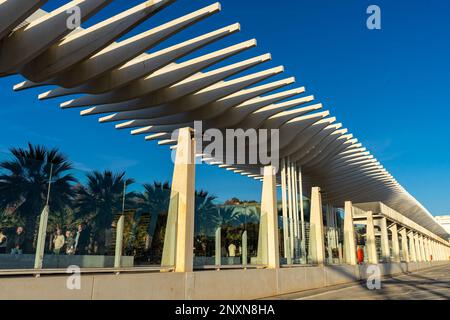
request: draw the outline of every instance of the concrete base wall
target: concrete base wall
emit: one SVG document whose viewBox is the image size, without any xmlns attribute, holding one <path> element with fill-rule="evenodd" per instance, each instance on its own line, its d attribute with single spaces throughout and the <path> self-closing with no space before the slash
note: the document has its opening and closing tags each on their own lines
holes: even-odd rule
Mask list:
<svg viewBox="0 0 450 320">
<path fill-rule="evenodd" d="M 273 269 L 229 270 L 182 273 L 164 272 L 158 273 L 89 274 L 81 276 L 81 290 L 68 290 L 66 284 L 68 275 L 43 275 L 38 278 L 28 276 L 0 277 L 0 287 L 5 290 L 0 290 L 0 300 L 13 299 L 84 299 L 88 300 L 125 299 L 199 300 L 204 299 L 226 300 L 231 299 L 253 299 L 267 297 L 353 282 L 368 278 L 367 265 L 354 266 L 344 265 L 330 265 L 319 267 L 298 267 Z M 450 263 L 448 262 L 422 262 L 420 263 L 403 263 L 379 264 L 381 274 L 385 276 L 417 271 L 423 269 Z"/>
<path fill-rule="evenodd" d="M 72 265 L 80 266 L 82 268 L 110 268 L 114 267 L 114 256 L 92 255 L 45 255 L 43 262 L 43 269 L 51 269 L 66 268 Z M 0 269 L 32 269 L 34 266 L 35 258 L 35 254 L 24 254 L 18 255 L 4 254 L 0 254 Z M 134 256 L 122 256 L 121 261 L 123 268 L 134 267 Z"/>
</svg>

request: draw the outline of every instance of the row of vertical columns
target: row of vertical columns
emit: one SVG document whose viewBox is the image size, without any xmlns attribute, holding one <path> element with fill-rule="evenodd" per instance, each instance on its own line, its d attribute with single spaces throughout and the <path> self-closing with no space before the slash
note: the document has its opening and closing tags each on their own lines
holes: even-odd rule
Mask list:
<svg viewBox="0 0 450 320">
<path fill-rule="evenodd" d="M 395 223 L 393 223 L 389 228 L 390 232 L 391 230 L 392 238 L 392 246 L 393 262 L 399 262 L 401 261 L 400 256 L 400 248 L 399 241 L 397 224 Z"/>
<path fill-rule="evenodd" d="M 391 261 L 397 263 L 402 261 L 409 262 L 423 262 L 449 260 L 450 251 L 448 247 L 429 238 L 413 230 L 408 230 L 404 227 L 394 222 L 388 226 L 387 219 L 384 216 L 377 221 L 381 231 L 381 248 L 382 256 L 385 262 Z M 348 201 L 345 205 L 344 230 L 344 262 L 348 264 L 356 264 L 353 213 L 353 207 L 352 202 Z M 368 263 L 378 263 L 377 250 L 375 242 L 374 222 L 373 213 L 369 211 L 367 214 L 366 227 L 366 244 Z M 391 233 L 392 248 L 389 244 L 388 229 Z M 401 236 L 401 243 L 399 236 Z"/>
<path fill-rule="evenodd" d="M 292 263 L 292 258 L 300 258 L 300 251 L 304 260 L 306 260 L 305 235 L 305 227 L 303 201 L 303 179 L 301 169 L 301 167 L 290 161 L 289 157 L 281 160 L 281 182 L 283 230 L 284 257 L 288 259 L 288 264 Z"/>
<path fill-rule="evenodd" d="M 327 228 L 326 233 L 328 244 L 328 255 L 330 263 L 333 263 L 333 249 L 339 253 L 339 259 L 341 259 L 341 255 L 342 251 L 339 245 L 339 236 L 337 228 L 337 220 L 336 211 L 333 206 L 328 204 L 326 207 L 326 212 Z"/>
<path fill-rule="evenodd" d="M 403 227 L 399 232 L 401 234 L 402 242 L 402 248 L 403 260 L 406 262 L 410 262 L 410 252 L 408 244 L 408 240 L 406 228 Z"/>
<path fill-rule="evenodd" d="M 171 193 L 162 260 L 162 266 L 175 266 L 175 272 L 188 272 L 193 271 L 193 252 L 195 201 L 195 141 L 192 137 L 190 128 L 179 129 Z M 264 170 L 262 190 L 260 231 L 258 247 L 258 261 L 270 268 L 279 268 L 278 223 L 276 179 L 276 171 L 274 166 L 265 166 Z M 282 179 L 283 223 L 287 221 L 285 233 L 289 233 L 283 240 L 288 249 L 293 240 L 301 235 L 304 243 L 304 220 L 302 204 L 303 197 L 301 168 L 285 159 L 282 162 Z M 399 231 L 394 223 L 388 228 L 392 231 L 393 249 L 393 260 L 400 261 L 398 237 L 398 232 L 402 235 L 402 247 L 405 261 L 424 261 L 432 255 L 438 260 L 448 260 L 449 248 L 441 244 L 423 237 L 412 231 L 407 233 L 405 227 Z M 312 187 L 311 194 L 310 229 L 309 250 L 311 262 L 320 265 L 324 263 L 325 254 L 323 216 L 321 191 L 319 187 Z M 351 202 L 346 202 L 345 207 L 344 233 L 345 263 L 356 264 L 356 254 L 353 218 L 353 208 Z M 367 216 L 366 241 L 369 263 L 374 264 L 378 263 L 376 248 L 373 213 L 368 211 Z M 387 233 L 387 222 L 384 218 L 381 222 L 383 245 L 383 257 L 390 257 Z M 300 230 L 299 217 L 299 211 L 302 224 Z M 119 227 L 123 230 L 123 218 Z M 120 261 L 116 261 L 115 265 L 120 265 Z"/>
<path fill-rule="evenodd" d="M 369 264 L 378 264 L 378 257 L 376 247 L 375 233 L 373 215 L 372 211 L 368 211 L 367 213 L 366 228 L 366 248 L 368 256 L 368 260 Z"/>
<path fill-rule="evenodd" d="M 262 191 L 261 212 L 261 217 L 264 216 L 267 223 L 267 247 L 267 267 L 272 269 L 280 267 L 279 258 L 278 229 L 277 193 L 276 186 L 276 169 L 272 166 L 266 166 L 264 169 L 264 174 Z M 265 245 L 264 241 L 262 245 Z"/>
<path fill-rule="evenodd" d="M 320 187 L 313 187 L 311 191 L 310 225 L 309 250 L 309 255 L 312 263 L 321 265 L 324 263 L 325 253 L 323 225 L 322 198 L 321 200 Z"/>
<path fill-rule="evenodd" d="M 416 262 L 417 260 L 416 248 L 414 238 L 414 233 L 415 232 L 411 231 L 407 233 L 409 245 L 410 255 L 410 259 L 412 262 Z"/>
<path fill-rule="evenodd" d="M 344 262 L 351 265 L 357 265 L 356 249 L 355 232 L 353 218 L 353 206 L 351 201 L 345 202 L 344 215 Z"/>
<path fill-rule="evenodd" d="M 195 206 L 195 139 L 192 137 L 190 128 L 181 128 L 178 134 L 178 140 L 175 157 L 170 199 L 161 265 L 164 266 L 174 266 L 176 272 L 189 272 L 193 271 L 194 224 Z"/>
<path fill-rule="evenodd" d="M 287 183 L 286 160 L 287 159 L 282 159 L 281 166 L 281 186 L 282 206 L 282 210 L 283 232 L 283 237 L 284 257 L 288 260 L 288 264 L 291 264 L 291 260 L 292 256 L 291 257 L 290 249 L 291 245 L 289 235 L 290 234 L 288 218 L 288 206 Z"/>
<path fill-rule="evenodd" d="M 381 248 L 382 258 L 384 262 L 389 262 L 390 260 L 390 250 L 388 232 L 387 224 L 387 220 L 384 216 L 379 220 L 379 224 L 381 231 Z"/>
</svg>

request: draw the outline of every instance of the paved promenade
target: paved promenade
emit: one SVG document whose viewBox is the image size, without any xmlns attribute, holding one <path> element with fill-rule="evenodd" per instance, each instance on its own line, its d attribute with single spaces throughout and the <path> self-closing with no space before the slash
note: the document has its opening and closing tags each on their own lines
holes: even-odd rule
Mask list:
<svg viewBox="0 0 450 320">
<path fill-rule="evenodd" d="M 292 294 L 274 297 L 270 299 L 305 300 L 427 300 L 431 299 L 446 300 L 450 300 L 450 265 L 448 265 L 429 269 L 416 273 L 405 275 L 401 275 L 391 278 L 383 278 L 381 282 L 381 289 L 377 290 L 368 290 L 365 282 L 360 283 L 306 291 Z"/>
</svg>

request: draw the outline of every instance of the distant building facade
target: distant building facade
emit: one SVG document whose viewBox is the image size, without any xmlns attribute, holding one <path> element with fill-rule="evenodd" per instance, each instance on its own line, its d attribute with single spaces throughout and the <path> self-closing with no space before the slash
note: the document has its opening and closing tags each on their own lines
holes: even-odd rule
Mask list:
<svg viewBox="0 0 450 320">
<path fill-rule="evenodd" d="M 450 234 L 450 215 L 443 215 L 441 216 L 437 216 L 435 217 L 436 221 L 437 221 L 443 226 L 446 231 Z"/>
</svg>

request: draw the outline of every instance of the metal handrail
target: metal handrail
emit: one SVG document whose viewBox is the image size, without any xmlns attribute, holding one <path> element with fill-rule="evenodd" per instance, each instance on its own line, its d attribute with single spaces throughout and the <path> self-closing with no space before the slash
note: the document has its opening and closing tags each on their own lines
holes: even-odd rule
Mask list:
<svg viewBox="0 0 450 320">
<path fill-rule="evenodd" d="M 161 267 L 143 267 L 121 268 L 80 268 L 80 273 L 84 274 L 95 273 L 122 273 L 145 272 L 159 272 L 163 271 L 168 272 L 173 272 L 175 268 L 173 267 Z M 31 275 L 37 276 L 41 275 L 64 274 L 68 273 L 66 268 L 61 268 L 59 269 L 10 269 L 0 270 L 0 277 L 5 276 Z"/>
</svg>

